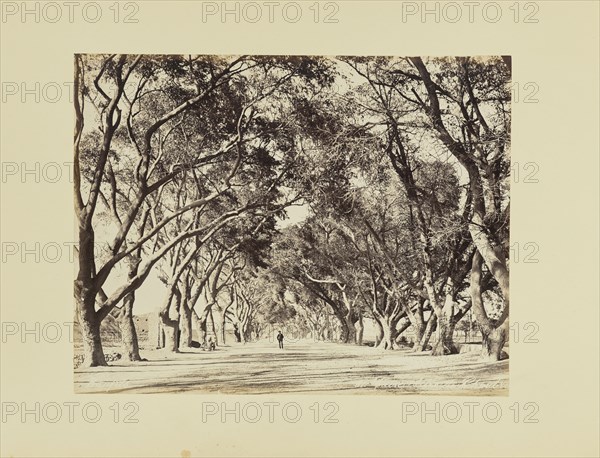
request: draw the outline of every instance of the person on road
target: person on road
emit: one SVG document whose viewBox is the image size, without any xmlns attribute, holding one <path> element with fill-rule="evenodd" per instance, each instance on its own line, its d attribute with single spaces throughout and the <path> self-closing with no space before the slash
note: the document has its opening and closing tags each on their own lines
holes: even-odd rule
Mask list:
<svg viewBox="0 0 600 458">
<path fill-rule="evenodd" d="M 277 335 L 277 339 L 279 343 L 279 348 L 282 349 L 283 349 L 283 343 L 284 337 L 281 331 L 279 331 Z"/>
<path fill-rule="evenodd" d="M 213 351 L 216 350 L 216 345 L 212 338 L 213 337 L 209 337 L 208 342 L 208 349 L 209 351 Z"/>
</svg>

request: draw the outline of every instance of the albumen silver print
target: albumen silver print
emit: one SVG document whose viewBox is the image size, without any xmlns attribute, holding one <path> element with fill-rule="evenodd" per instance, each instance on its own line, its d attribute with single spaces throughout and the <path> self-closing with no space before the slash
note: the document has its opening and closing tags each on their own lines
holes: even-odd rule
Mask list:
<svg viewBox="0 0 600 458">
<path fill-rule="evenodd" d="M 75 201 L 78 236 L 76 280 L 75 384 L 77 392 L 368 393 L 401 394 L 405 393 L 507 395 L 508 389 L 509 319 L 509 203 L 511 99 L 511 60 L 510 56 L 424 57 L 211 56 L 199 55 L 76 55 L 75 60 Z"/>
</svg>

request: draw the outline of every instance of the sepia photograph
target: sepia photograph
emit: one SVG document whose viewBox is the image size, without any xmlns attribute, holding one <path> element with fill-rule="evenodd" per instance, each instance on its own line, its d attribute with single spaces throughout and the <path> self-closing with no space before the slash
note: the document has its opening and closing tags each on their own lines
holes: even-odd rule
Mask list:
<svg viewBox="0 0 600 458">
<path fill-rule="evenodd" d="M 76 242 L 74 356 L 74 381 L 76 393 L 283 393 L 508 395 L 510 230 L 511 56 L 392 57 L 388 56 L 127 55 L 77 54 L 74 58 L 74 179 Z"/>
<path fill-rule="evenodd" d="M 600 2 L 585 0 L 481 1 L 327 0 L 268 1 L 140 0 L 87 1 L 1 0 L 0 13 L 0 457 L 15 458 L 598 458 L 600 454 L 600 135 Z"/>
</svg>

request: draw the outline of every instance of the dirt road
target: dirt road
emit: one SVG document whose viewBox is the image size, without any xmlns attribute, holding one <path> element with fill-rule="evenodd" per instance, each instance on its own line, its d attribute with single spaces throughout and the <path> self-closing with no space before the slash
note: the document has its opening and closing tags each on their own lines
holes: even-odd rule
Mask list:
<svg viewBox="0 0 600 458">
<path fill-rule="evenodd" d="M 308 341 L 286 342 L 284 350 L 279 350 L 276 342 L 264 341 L 220 347 L 214 353 L 196 349 L 173 355 L 160 350 L 141 352 L 148 362 L 134 363 L 119 361 L 102 368 L 82 368 L 75 370 L 75 391 L 81 393 L 166 393 L 187 392 L 208 393 L 212 392 L 231 393 L 289 393 L 396 394 L 409 393 L 483 395 L 508 395 L 508 360 L 495 363 L 482 362 L 477 352 L 433 358 L 426 354 L 414 354 L 407 350 L 385 351 L 369 347 Z"/>
</svg>

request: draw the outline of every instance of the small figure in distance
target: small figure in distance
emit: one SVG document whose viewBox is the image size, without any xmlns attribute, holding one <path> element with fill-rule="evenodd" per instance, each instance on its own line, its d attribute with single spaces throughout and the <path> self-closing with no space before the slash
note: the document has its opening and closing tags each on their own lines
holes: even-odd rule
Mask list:
<svg viewBox="0 0 600 458">
<path fill-rule="evenodd" d="M 208 342 L 208 349 L 209 351 L 213 351 L 216 350 L 216 345 L 212 338 L 213 337 L 209 337 Z"/>
<path fill-rule="evenodd" d="M 277 339 L 279 343 L 279 348 L 282 349 L 284 348 L 283 345 L 284 336 L 283 335 L 281 331 L 282 330 L 280 330 L 277 335 Z"/>
</svg>

